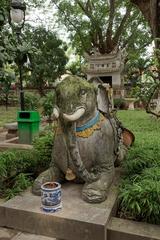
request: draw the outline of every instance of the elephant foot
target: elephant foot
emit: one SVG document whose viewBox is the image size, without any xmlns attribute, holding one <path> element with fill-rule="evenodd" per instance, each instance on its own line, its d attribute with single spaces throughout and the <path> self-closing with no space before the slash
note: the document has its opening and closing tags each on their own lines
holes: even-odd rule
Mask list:
<svg viewBox="0 0 160 240">
<path fill-rule="evenodd" d="M 50 168 L 49 169 L 41 173 L 35 180 L 32 186 L 32 193 L 35 195 L 40 196 L 41 194 L 41 185 L 46 182 L 54 181 L 58 181 L 59 182 L 63 180 L 64 180 L 64 176 L 62 176 L 62 172 L 57 168 L 53 170 L 54 169 Z"/>
<path fill-rule="evenodd" d="M 103 174 L 97 181 L 90 183 L 85 183 L 85 184 L 82 191 L 82 197 L 86 202 L 93 203 L 99 203 L 105 201 L 107 197 L 108 190 L 113 180 L 114 175 L 113 173 L 110 177 L 105 174 Z"/>
</svg>

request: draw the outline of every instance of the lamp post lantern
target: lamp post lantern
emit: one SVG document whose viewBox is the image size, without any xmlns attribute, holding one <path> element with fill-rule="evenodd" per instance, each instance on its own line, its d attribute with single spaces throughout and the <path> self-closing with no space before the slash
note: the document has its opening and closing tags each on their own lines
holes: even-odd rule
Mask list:
<svg viewBox="0 0 160 240">
<path fill-rule="evenodd" d="M 17 36 L 18 44 L 22 45 L 21 44 L 21 40 L 20 37 L 21 31 L 24 26 L 25 20 L 25 15 L 26 5 L 24 1 L 22 0 L 12 0 L 11 3 L 10 7 L 9 22 L 11 26 L 13 31 L 15 31 L 15 32 Z M 25 110 L 24 103 L 24 93 L 23 89 L 22 72 L 22 67 L 24 63 L 23 61 L 23 57 L 21 52 L 18 52 L 17 57 L 17 63 L 19 71 L 20 89 L 20 103 L 21 111 L 23 111 Z"/>
</svg>

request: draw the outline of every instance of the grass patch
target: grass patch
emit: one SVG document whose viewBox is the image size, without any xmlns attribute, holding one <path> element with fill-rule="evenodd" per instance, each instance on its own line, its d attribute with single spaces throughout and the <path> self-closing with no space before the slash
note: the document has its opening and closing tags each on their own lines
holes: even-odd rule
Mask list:
<svg viewBox="0 0 160 240">
<path fill-rule="evenodd" d="M 2 127 L 7 123 L 14 122 L 16 121 L 18 108 L 16 107 L 8 107 L 8 110 L 5 110 L 7 109 L 3 106 L 0 106 L 0 117 L 1 115 L 0 120 L 0 127 Z"/>
<path fill-rule="evenodd" d="M 123 163 L 123 167 L 125 171 L 125 175 L 120 186 L 119 203 L 119 215 L 124 218 L 127 218 L 140 221 L 143 221 L 155 224 L 160 224 L 160 197 L 159 199 L 160 191 L 160 128 L 160 121 L 147 114 L 143 111 L 138 111 L 122 111 L 118 112 L 119 119 L 123 122 L 124 126 L 131 130 L 135 135 L 135 141 L 134 146 L 130 149 L 126 158 Z"/>
<path fill-rule="evenodd" d="M 0 127 L 2 127 L 7 123 L 16 122 L 17 120 L 17 112 L 21 110 L 17 107 L 8 107 L 8 110 L 5 110 L 7 109 L 3 106 L 0 106 Z M 42 110 L 39 106 L 38 110 L 40 114 L 41 116 L 42 114 Z"/>
</svg>

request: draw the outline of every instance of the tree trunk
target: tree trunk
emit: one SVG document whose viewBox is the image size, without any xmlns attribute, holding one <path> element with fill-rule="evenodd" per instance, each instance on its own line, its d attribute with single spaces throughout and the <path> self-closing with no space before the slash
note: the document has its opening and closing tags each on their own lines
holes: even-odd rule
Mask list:
<svg viewBox="0 0 160 240">
<path fill-rule="evenodd" d="M 152 32 L 154 38 L 160 37 L 160 0 L 130 0 L 136 5 L 137 5 L 148 22 L 151 28 Z"/>
<path fill-rule="evenodd" d="M 156 49 L 160 50 L 160 0 L 131 0 L 131 2 L 138 6 L 138 7 L 148 22 L 151 28 L 153 37 L 154 37 L 155 45 Z M 155 54 L 157 55 L 158 62 L 158 66 L 160 69 L 160 53 Z"/>
<path fill-rule="evenodd" d="M 41 97 L 44 97 L 45 95 L 45 90 L 44 92 L 45 87 L 43 81 L 44 80 L 40 77 L 39 76 L 39 81 L 37 85 L 38 90 Z"/>
<path fill-rule="evenodd" d="M 38 90 L 41 97 L 44 97 L 45 96 L 44 89 L 41 85 L 38 87 Z"/>
<path fill-rule="evenodd" d="M 9 96 L 7 92 L 5 95 L 5 102 L 6 112 L 8 109 L 8 100 Z"/>
<path fill-rule="evenodd" d="M 138 7 L 148 22 L 152 30 L 153 35 L 154 37 L 156 33 L 158 28 L 158 7 L 159 0 L 131 0 L 131 2 L 138 6 Z M 156 22 L 157 24 L 155 24 Z"/>
</svg>

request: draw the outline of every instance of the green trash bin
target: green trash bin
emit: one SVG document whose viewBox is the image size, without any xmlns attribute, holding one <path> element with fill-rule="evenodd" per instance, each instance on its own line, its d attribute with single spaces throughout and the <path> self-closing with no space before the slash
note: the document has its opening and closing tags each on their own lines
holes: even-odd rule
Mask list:
<svg viewBox="0 0 160 240">
<path fill-rule="evenodd" d="M 34 137 L 38 136 L 39 132 L 40 118 L 39 112 L 35 111 L 19 111 L 18 114 L 17 118 L 18 126 L 19 143 L 24 144 L 32 144 L 32 141 Z"/>
</svg>

